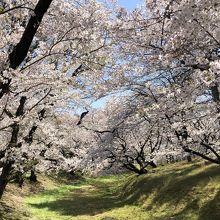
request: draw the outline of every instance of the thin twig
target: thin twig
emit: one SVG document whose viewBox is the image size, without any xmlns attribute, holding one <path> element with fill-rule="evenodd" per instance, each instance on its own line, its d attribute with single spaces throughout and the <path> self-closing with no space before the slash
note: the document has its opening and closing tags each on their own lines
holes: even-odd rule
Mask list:
<svg viewBox="0 0 220 220">
<path fill-rule="evenodd" d="M 26 4 L 21 4 L 23 5 L 16 6 L 12 8 L 10 8 L 4 11 L 0 12 L 0 16 L 1 15 L 5 14 L 13 10 L 22 9 L 27 9 L 33 11 L 35 10 L 29 7 L 23 6 Z"/>
</svg>

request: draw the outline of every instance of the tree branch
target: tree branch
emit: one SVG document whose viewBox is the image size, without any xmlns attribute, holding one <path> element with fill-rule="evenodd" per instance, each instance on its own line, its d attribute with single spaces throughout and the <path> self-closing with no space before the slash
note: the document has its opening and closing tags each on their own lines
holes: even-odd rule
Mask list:
<svg viewBox="0 0 220 220">
<path fill-rule="evenodd" d="M 34 14 L 31 17 L 29 21 L 21 39 L 19 43 L 15 46 L 13 50 L 9 55 L 10 67 L 14 69 L 16 69 L 23 61 L 27 55 L 28 51 L 33 39 L 42 20 L 44 15 L 48 9 L 52 1 L 53 0 L 39 0 L 34 10 Z"/>
</svg>

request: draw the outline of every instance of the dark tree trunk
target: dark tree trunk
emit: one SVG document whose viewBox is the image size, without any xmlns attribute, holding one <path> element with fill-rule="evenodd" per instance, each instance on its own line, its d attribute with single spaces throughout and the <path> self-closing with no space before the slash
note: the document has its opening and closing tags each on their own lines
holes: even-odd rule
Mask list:
<svg viewBox="0 0 220 220">
<path fill-rule="evenodd" d="M 50 5 L 52 2 L 52 0 L 39 0 L 34 10 L 34 14 L 31 16 L 23 34 L 18 44 L 17 44 L 9 55 L 8 60 L 9 58 L 9 67 L 15 69 L 23 62 L 27 55 L 31 44 L 41 22 Z M 6 83 L 1 82 L 0 85 L 0 99 L 7 93 L 9 92 L 10 84 L 12 79 L 10 78 L 5 78 Z M 2 73 L 4 71 L 1 71 L 1 75 Z"/>
<path fill-rule="evenodd" d="M 1 199 L 5 190 L 7 184 L 9 180 L 9 177 L 13 162 L 12 164 L 12 162 L 8 162 L 4 164 L 0 178 L 0 199 Z"/>
<path fill-rule="evenodd" d="M 3 164 L 2 172 L 0 176 L 0 199 L 1 199 L 5 190 L 7 184 L 9 180 L 10 174 L 12 168 L 13 162 L 9 160 L 4 163 Z M 12 147 L 16 147 L 17 143 L 19 129 L 19 125 L 16 123 L 15 123 L 11 126 L 12 130 L 12 134 L 10 142 L 7 148 L 10 149 Z"/>
<path fill-rule="evenodd" d="M 191 155 L 188 155 L 187 157 L 187 161 L 190 162 L 192 162 L 192 158 Z"/>
<path fill-rule="evenodd" d="M 17 183 L 20 188 L 22 188 L 24 182 L 24 178 L 22 172 L 18 172 L 20 171 L 16 172 L 11 178 L 11 174 L 10 176 L 10 180 L 14 181 L 13 182 Z"/>
<path fill-rule="evenodd" d="M 140 175 L 145 174 L 148 172 L 145 167 L 138 169 L 134 164 L 130 163 L 128 164 L 123 164 L 124 167 L 128 170 Z"/>
<path fill-rule="evenodd" d="M 156 168 L 158 166 L 152 161 L 150 161 L 149 164 L 152 168 Z"/>
<path fill-rule="evenodd" d="M 220 159 L 218 158 L 214 159 L 205 155 L 201 153 L 185 147 L 184 148 L 183 147 L 184 151 L 200 157 L 204 159 L 213 163 L 220 164 Z"/>
<path fill-rule="evenodd" d="M 220 102 L 220 96 L 219 92 L 218 85 L 216 82 L 214 85 L 210 87 L 213 99 L 214 102 Z"/>
<path fill-rule="evenodd" d="M 144 168 L 143 168 L 137 171 L 139 172 L 136 172 L 140 175 L 148 173 L 148 171 Z"/>
<path fill-rule="evenodd" d="M 34 14 L 31 17 L 24 32 L 20 41 L 15 47 L 11 54 L 9 55 L 10 65 L 11 68 L 16 69 L 23 61 L 27 55 L 28 52 L 33 39 L 41 22 L 44 15 L 48 9 L 52 1 L 53 0 L 39 0 L 34 10 Z"/>
<path fill-rule="evenodd" d="M 33 183 L 37 182 L 37 177 L 33 169 L 31 170 L 31 174 L 29 178 L 30 182 L 34 182 Z"/>
</svg>

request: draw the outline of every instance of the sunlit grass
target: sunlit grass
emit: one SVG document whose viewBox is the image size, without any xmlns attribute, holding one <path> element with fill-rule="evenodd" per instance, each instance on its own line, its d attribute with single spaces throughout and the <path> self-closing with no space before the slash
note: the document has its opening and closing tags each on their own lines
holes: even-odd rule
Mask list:
<svg viewBox="0 0 220 220">
<path fill-rule="evenodd" d="M 14 220 L 18 219 L 23 220 L 29 219 L 30 220 L 166 220 L 170 219 L 179 220 L 220 220 L 220 167 L 216 165 L 206 165 L 202 162 L 190 163 L 182 162 L 159 167 L 150 171 L 149 174 L 138 176 L 133 174 L 119 175 L 85 179 L 71 182 L 72 183 L 61 183 L 40 175 L 41 186 L 47 189 L 38 191 L 33 187 L 34 194 L 25 197 L 26 211 L 16 215 L 11 215 L 11 218 L 2 218 L 5 220 Z M 19 195 L 12 195 L 7 198 L 14 198 L 21 203 Z M 21 217 L 22 213 L 31 214 Z M 40 186 L 34 186 L 38 189 Z M 23 194 L 27 195 L 28 191 Z"/>
<path fill-rule="evenodd" d="M 151 220 L 164 220 L 168 219 L 183 220 L 187 219 L 194 220 L 220 220 L 220 167 L 215 165 L 204 165 L 203 161 L 194 164 L 180 163 L 160 167 L 148 174 L 140 176 L 134 175 L 126 175 L 102 177 L 91 179 L 87 179 L 72 185 L 62 185 L 52 190 L 32 196 L 26 198 L 25 201 L 30 209 L 32 214 L 31 219 L 36 220 L 103 220 Z"/>
</svg>

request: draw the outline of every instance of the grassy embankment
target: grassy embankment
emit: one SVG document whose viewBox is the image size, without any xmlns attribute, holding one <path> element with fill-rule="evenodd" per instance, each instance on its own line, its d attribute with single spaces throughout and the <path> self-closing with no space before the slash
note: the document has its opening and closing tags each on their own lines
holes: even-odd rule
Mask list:
<svg viewBox="0 0 220 220">
<path fill-rule="evenodd" d="M 220 167 L 216 165 L 204 165 L 204 161 L 192 164 L 179 163 L 157 168 L 148 174 L 140 176 L 130 175 L 102 177 L 93 179 L 89 179 L 69 185 L 67 184 L 57 184 L 47 179 L 43 180 L 45 185 L 46 191 L 25 197 L 23 204 L 25 204 L 22 209 L 27 219 L 34 220 L 126 220 L 163 220 L 169 219 L 180 220 L 220 220 Z M 22 220 L 26 218 L 23 216 Z"/>
</svg>

